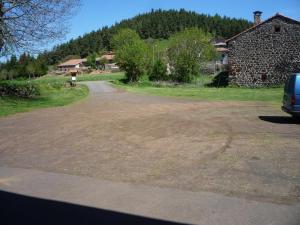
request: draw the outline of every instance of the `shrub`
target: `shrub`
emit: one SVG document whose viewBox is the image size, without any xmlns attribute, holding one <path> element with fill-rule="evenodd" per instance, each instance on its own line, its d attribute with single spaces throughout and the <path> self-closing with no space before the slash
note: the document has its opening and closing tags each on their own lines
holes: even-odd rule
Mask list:
<svg viewBox="0 0 300 225">
<path fill-rule="evenodd" d="M 35 85 L 27 81 L 4 81 L 0 83 L 0 96 L 2 97 L 7 96 L 11 96 L 23 98 L 31 98 L 35 96 L 39 95 L 39 88 Z"/>
<path fill-rule="evenodd" d="M 89 67 L 93 69 L 96 69 L 96 54 L 94 53 L 92 54 L 90 54 L 87 58 L 87 62 L 86 62 Z"/>
<path fill-rule="evenodd" d="M 120 68 L 125 71 L 125 75 L 128 81 L 133 82 L 138 81 L 143 74 L 145 74 L 149 64 L 149 49 L 143 40 L 142 41 L 135 31 L 127 29 L 125 29 L 118 32 L 113 38 L 113 45 L 116 51 L 116 61 Z"/>
<path fill-rule="evenodd" d="M 160 59 L 158 59 L 154 64 L 151 71 L 149 78 L 152 81 L 167 80 L 167 68 L 164 62 Z"/>
<path fill-rule="evenodd" d="M 195 77 L 199 76 L 200 68 L 201 63 L 211 60 L 216 57 L 216 53 L 214 48 L 210 42 L 212 36 L 208 33 L 196 28 L 190 28 L 178 33 L 174 35 L 170 38 L 170 46 L 167 53 L 168 55 L 170 65 L 172 69 L 172 76 L 174 81 L 183 82 L 191 82 Z"/>
<path fill-rule="evenodd" d="M 0 80 L 4 80 L 8 79 L 8 71 L 6 69 L 2 69 L 0 72 Z"/>
</svg>

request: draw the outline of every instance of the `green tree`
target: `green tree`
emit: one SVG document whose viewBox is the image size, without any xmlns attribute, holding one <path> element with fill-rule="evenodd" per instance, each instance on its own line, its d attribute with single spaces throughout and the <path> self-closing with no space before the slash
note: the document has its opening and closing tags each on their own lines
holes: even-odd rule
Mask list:
<svg viewBox="0 0 300 225">
<path fill-rule="evenodd" d="M 103 71 L 105 68 L 105 64 L 109 63 L 108 62 L 107 58 L 103 57 L 104 58 L 100 58 L 99 63 L 100 66 Z"/>
<path fill-rule="evenodd" d="M 137 42 L 137 41 L 141 39 L 137 32 L 133 31 L 135 30 L 127 29 L 120 29 L 118 33 L 113 36 L 112 41 L 112 48 L 116 50 L 121 48 L 122 46 L 127 45 L 133 44 Z"/>
<path fill-rule="evenodd" d="M 17 76 L 20 77 L 28 77 L 29 75 L 27 70 L 27 66 L 32 62 L 34 61 L 34 58 L 29 55 L 30 54 L 23 53 L 20 57 L 18 62 L 17 71 Z"/>
<path fill-rule="evenodd" d="M 172 69 L 172 76 L 173 80 L 180 82 L 191 82 L 194 78 L 198 76 L 200 72 L 200 66 L 203 62 L 212 60 L 216 55 L 215 48 L 211 45 L 210 41 L 212 37 L 210 34 L 203 31 L 197 28 L 190 28 L 178 33 L 174 35 L 170 38 L 170 46 L 168 50 L 168 56 L 170 65 Z"/>
<path fill-rule="evenodd" d="M 32 76 L 33 78 L 41 76 L 46 74 L 48 70 L 48 69 L 44 62 L 40 59 L 36 59 L 28 63 L 28 65 L 26 67 L 26 72 L 30 79 Z"/>
<path fill-rule="evenodd" d="M 8 79 L 8 71 L 5 69 L 1 69 L 0 72 L 0 80 L 4 80 Z"/>
<path fill-rule="evenodd" d="M 151 71 L 149 78 L 149 79 L 153 81 L 166 80 L 168 79 L 167 74 L 167 68 L 165 62 L 164 62 L 160 59 L 158 59 L 154 64 Z"/>
<path fill-rule="evenodd" d="M 78 59 L 82 58 L 78 55 L 70 55 L 66 56 L 62 61 L 64 62 L 72 59 Z"/>
<path fill-rule="evenodd" d="M 253 24 L 247 20 L 230 18 L 226 16 L 222 17 L 218 15 L 213 16 L 182 10 L 154 10 L 148 13 L 139 15 L 132 18 L 124 20 L 110 27 L 104 27 L 100 29 L 71 40 L 69 42 L 56 46 L 51 51 L 42 53 L 47 60 L 48 64 L 52 65 L 57 63 L 65 57 L 69 55 L 80 55 L 81 57 L 85 57 L 92 52 L 98 52 L 102 49 L 109 50 L 114 49 L 112 36 L 117 33 L 118 30 L 123 29 L 131 29 L 137 32 L 138 35 L 143 39 L 155 39 L 168 39 L 171 35 L 184 30 L 187 28 L 197 27 L 203 30 L 203 31 L 212 33 L 214 37 L 218 37 L 229 38 L 252 26 Z"/>
<path fill-rule="evenodd" d="M 9 72 L 8 70 L 7 79 L 12 80 L 17 77 L 18 77 L 18 71 L 15 69 L 11 69 Z"/>
<path fill-rule="evenodd" d="M 10 59 L 6 64 L 5 68 L 7 69 L 5 70 L 9 70 L 16 69 L 18 65 L 18 61 L 16 56 L 14 55 L 12 55 Z"/>
<path fill-rule="evenodd" d="M 87 58 L 87 65 L 91 67 L 92 69 L 96 69 L 97 65 L 96 67 L 96 54 L 94 53 L 92 54 L 90 54 Z"/>
<path fill-rule="evenodd" d="M 37 76 L 42 76 L 46 74 L 47 74 L 48 70 L 48 67 L 46 62 L 45 59 L 44 59 L 40 57 L 39 56 L 36 60 L 36 61 L 38 65 Z"/>
<path fill-rule="evenodd" d="M 113 38 L 113 45 L 116 51 L 116 61 L 120 68 L 124 70 L 127 78 L 129 82 L 134 82 L 138 81 L 141 76 L 146 72 L 149 66 L 149 48 L 147 44 L 142 40 L 140 38 L 137 33 L 131 30 L 126 29 L 124 30 L 120 30 Z"/>
</svg>

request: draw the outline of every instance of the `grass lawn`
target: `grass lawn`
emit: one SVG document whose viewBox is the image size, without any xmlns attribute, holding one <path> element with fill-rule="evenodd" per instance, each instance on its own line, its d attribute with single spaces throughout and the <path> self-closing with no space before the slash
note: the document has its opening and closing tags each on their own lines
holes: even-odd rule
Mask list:
<svg viewBox="0 0 300 225">
<path fill-rule="evenodd" d="M 125 84 L 117 80 L 113 81 L 114 85 L 118 87 L 123 88 L 128 91 L 136 93 L 153 95 L 162 96 L 171 96 L 176 97 L 197 99 L 213 101 L 213 100 L 230 101 L 257 101 L 268 102 L 273 104 L 280 105 L 282 100 L 283 92 L 283 87 L 273 88 L 246 88 L 232 87 L 218 88 L 208 87 L 204 86 L 212 81 L 212 76 L 205 76 L 198 79 L 194 82 L 190 84 L 175 85 L 161 84 L 156 84 L 148 81 L 144 78 L 140 83 L 134 84 Z"/>
<path fill-rule="evenodd" d="M 144 78 L 138 84 L 126 84 L 120 81 L 124 78 L 124 73 L 119 73 L 92 75 L 81 75 L 77 77 L 77 81 L 94 81 L 103 80 L 110 81 L 116 86 L 135 93 L 162 96 L 169 96 L 213 101 L 216 100 L 241 101 L 259 101 L 268 102 L 280 106 L 283 94 L 283 88 L 236 88 L 232 87 L 222 88 L 217 88 L 205 87 L 205 84 L 211 83 L 212 77 L 210 76 L 204 76 L 198 79 L 191 84 L 173 85 L 169 83 L 154 83 Z M 20 112 L 24 112 L 40 108 L 63 106 L 82 99 L 88 95 L 88 88 L 83 85 L 79 85 L 75 88 L 68 88 L 60 87 L 71 77 L 59 76 L 45 76 L 32 81 L 40 87 L 41 95 L 31 99 L 26 99 L 10 97 L 0 97 L 0 117 L 6 116 Z"/>
<path fill-rule="evenodd" d="M 65 88 L 64 85 L 66 81 L 70 80 L 70 77 L 60 76 L 51 76 L 47 75 L 32 81 L 36 85 L 38 86 L 40 91 L 40 95 L 30 99 L 19 98 L 15 97 L 0 97 L 0 117 L 11 115 L 20 112 L 25 112 L 30 111 L 35 109 L 51 107 L 63 106 L 85 98 L 88 94 L 88 88 L 84 85 L 79 85 L 75 88 Z M 88 75 L 81 75 L 77 77 L 77 81 L 85 81 L 108 80 L 118 80 L 124 78 L 124 73 L 114 73 L 110 74 Z"/>
<path fill-rule="evenodd" d="M 95 81 L 108 80 L 106 81 L 113 80 L 119 80 L 125 77 L 123 72 L 119 72 L 117 73 L 101 74 L 93 75 L 89 74 L 81 75 L 77 76 L 77 80 L 78 82 L 83 81 Z M 44 83 L 51 82 L 58 82 L 70 80 L 70 76 L 64 76 L 60 75 L 60 76 L 47 75 L 37 79 L 37 81 L 42 82 L 46 82 Z"/>
<path fill-rule="evenodd" d="M 276 104 L 280 104 L 283 94 L 282 88 L 261 88 L 257 89 L 241 88 L 202 88 L 180 87 L 176 88 L 164 87 L 142 87 L 136 86 L 122 85 L 120 86 L 124 88 L 129 91 L 137 93 L 154 95 L 163 96 L 171 96 L 178 97 L 195 98 L 205 100 L 221 100 L 244 101 L 262 101 L 271 102 Z"/>
<path fill-rule="evenodd" d="M 58 89 L 50 87 L 46 88 L 41 88 L 41 95 L 30 99 L 19 98 L 13 97 L 0 97 L 0 117 L 11 115 L 20 112 L 26 112 L 35 109 L 61 106 L 66 105 L 85 98 L 88 94 L 88 88 L 84 85 L 79 85 L 75 88 L 64 88 Z"/>
</svg>

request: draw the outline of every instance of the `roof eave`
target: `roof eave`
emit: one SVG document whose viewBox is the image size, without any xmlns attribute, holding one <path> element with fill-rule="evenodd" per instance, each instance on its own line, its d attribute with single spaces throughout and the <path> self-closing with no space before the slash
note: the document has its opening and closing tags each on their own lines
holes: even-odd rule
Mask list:
<svg viewBox="0 0 300 225">
<path fill-rule="evenodd" d="M 295 20 L 291 18 L 290 18 L 278 13 L 275 14 L 275 15 L 264 21 L 245 30 L 234 36 L 230 38 L 225 41 L 227 43 L 235 39 L 241 35 L 248 32 L 249 31 L 250 31 L 262 25 L 263 24 L 264 24 L 277 17 L 282 17 L 288 20 L 298 23 L 300 26 L 300 21 Z"/>
</svg>

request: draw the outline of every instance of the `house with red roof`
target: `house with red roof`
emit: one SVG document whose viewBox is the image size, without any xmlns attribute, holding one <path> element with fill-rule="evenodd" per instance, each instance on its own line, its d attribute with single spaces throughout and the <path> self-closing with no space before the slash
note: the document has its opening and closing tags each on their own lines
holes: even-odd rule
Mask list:
<svg viewBox="0 0 300 225">
<path fill-rule="evenodd" d="M 83 59 L 71 59 L 64 62 L 58 65 L 57 67 L 59 71 L 65 73 L 76 72 L 80 72 L 89 68 L 86 57 Z M 113 52 L 109 52 L 105 54 L 98 58 L 96 58 L 96 62 L 95 62 L 97 67 L 100 67 L 100 61 L 104 59 L 106 62 L 104 68 L 101 69 L 104 69 L 106 71 L 117 71 L 120 69 L 119 68 L 114 61 L 115 57 L 115 55 Z"/>
<path fill-rule="evenodd" d="M 70 59 L 65 62 L 58 65 L 57 68 L 61 71 L 65 72 L 76 71 L 74 70 L 78 71 L 82 69 L 82 68 L 86 66 L 84 64 L 87 60 L 85 59 Z"/>
</svg>

